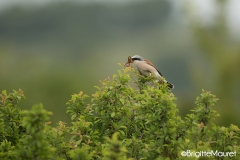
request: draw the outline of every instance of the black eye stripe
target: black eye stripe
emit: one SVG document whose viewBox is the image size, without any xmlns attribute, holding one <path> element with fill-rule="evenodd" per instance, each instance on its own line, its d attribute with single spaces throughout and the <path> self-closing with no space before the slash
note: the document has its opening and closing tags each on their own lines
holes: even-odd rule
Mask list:
<svg viewBox="0 0 240 160">
<path fill-rule="evenodd" d="M 139 60 L 140 62 L 140 58 L 132 58 L 133 62 L 135 60 Z"/>
</svg>

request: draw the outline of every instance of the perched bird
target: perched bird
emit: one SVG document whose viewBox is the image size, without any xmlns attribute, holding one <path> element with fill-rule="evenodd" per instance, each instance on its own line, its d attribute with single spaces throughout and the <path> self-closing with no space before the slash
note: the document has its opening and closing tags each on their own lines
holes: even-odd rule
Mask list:
<svg viewBox="0 0 240 160">
<path fill-rule="evenodd" d="M 127 63 L 124 65 L 127 67 L 129 67 L 132 62 L 136 67 L 141 75 L 143 75 L 148 76 L 153 74 L 158 80 L 161 83 L 167 83 L 169 88 L 173 89 L 174 87 L 174 85 L 166 81 L 163 77 L 163 76 L 160 71 L 158 71 L 150 61 L 145 59 L 142 57 L 138 55 L 135 55 L 131 57 L 129 55 Z"/>
</svg>

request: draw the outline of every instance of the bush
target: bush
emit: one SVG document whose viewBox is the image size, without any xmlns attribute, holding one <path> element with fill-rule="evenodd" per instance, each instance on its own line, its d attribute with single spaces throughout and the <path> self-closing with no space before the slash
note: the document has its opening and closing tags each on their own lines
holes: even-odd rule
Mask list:
<svg viewBox="0 0 240 160">
<path fill-rule="evenodd" d="M 240 159 L 240 153 L 239 141 L 240 133 L 240 129 L 234 125 L 227 127 L 221 127 L 214 124 L 213 121 L 218 115 L 216 111 L 212 109 L 218 99 L 214 95 L 207 91 L 203 90 L 200 96 L 196 100 L 196 106 L 192 111 L 192 113 L 183 118 L 177 115 L 178 110 L 174 102 L 175 98 L 174 94 L 170 92 L 166 84 L 161 84 L 155 83 L 153 77 L 144 77 L 138 76 L 132 68 L 127 68 L 117 72 L 118 74 L 101 82 L 103 86 L 97 87 L 96 93 L 92 95 L 91 101 L 87 104 L 86 99 L 90 97 L 82 92 L 72 95 L 72 99 L 67 102 L 67 113 L 70 114 L 72 122 L 69 126 L 60 121 L 55 128 L 50 126 L 49 117 L 50 113 L 43 109 L 42 105 L 36 105 L 29 111 L 22 111 L 18 106 L 19 101 L 24 98 L 23 91 L 19 90 L 9 94 L 3 90 L 0 96 L 0 159 L 32 159 L 39 160 L 43 159 L 58 160 L 77 160 L 104 159 L 115 160 L 134 159 L 138 160 L 163 159 L 186 159 L 185 155 L 192 159 L 196 159 L 201 156 L 202 160 L 210 158 L 202 152 L 214 152 L 213 159 Z"/>
</svg>

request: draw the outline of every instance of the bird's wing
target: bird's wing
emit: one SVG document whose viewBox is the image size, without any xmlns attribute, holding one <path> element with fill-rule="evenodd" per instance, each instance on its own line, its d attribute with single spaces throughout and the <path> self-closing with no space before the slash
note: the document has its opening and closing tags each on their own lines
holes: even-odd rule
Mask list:
<svg viewBox="0 0 240 160">
<path fill-rule="evenodd" d="M 163 76 L 159 70 L 148 60 L 145 59 L 144 61 L 151 66 L 155 68 L 160 75 Z"/>
</svg>

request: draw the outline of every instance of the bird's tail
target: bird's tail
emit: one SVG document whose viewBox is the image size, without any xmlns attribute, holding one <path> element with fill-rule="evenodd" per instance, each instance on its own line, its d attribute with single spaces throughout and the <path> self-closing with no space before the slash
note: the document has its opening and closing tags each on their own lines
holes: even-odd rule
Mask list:
<svg viewBox="0 0 240 160">
<path fill-rule="evenodd" d="M 174 85 L 168 82 L 167 83 L 169 88 L 172 89 L 174 88 Z"/>
<path fill-rule="evenodd" d="M 165 83 L 167 83 L 167 85 L 169 89 L 173 89 L 174 87 L 174 85 L 165 80 L 164 81 L 162 80 L 157 81 L 162 84 Z"/>
</svg>

